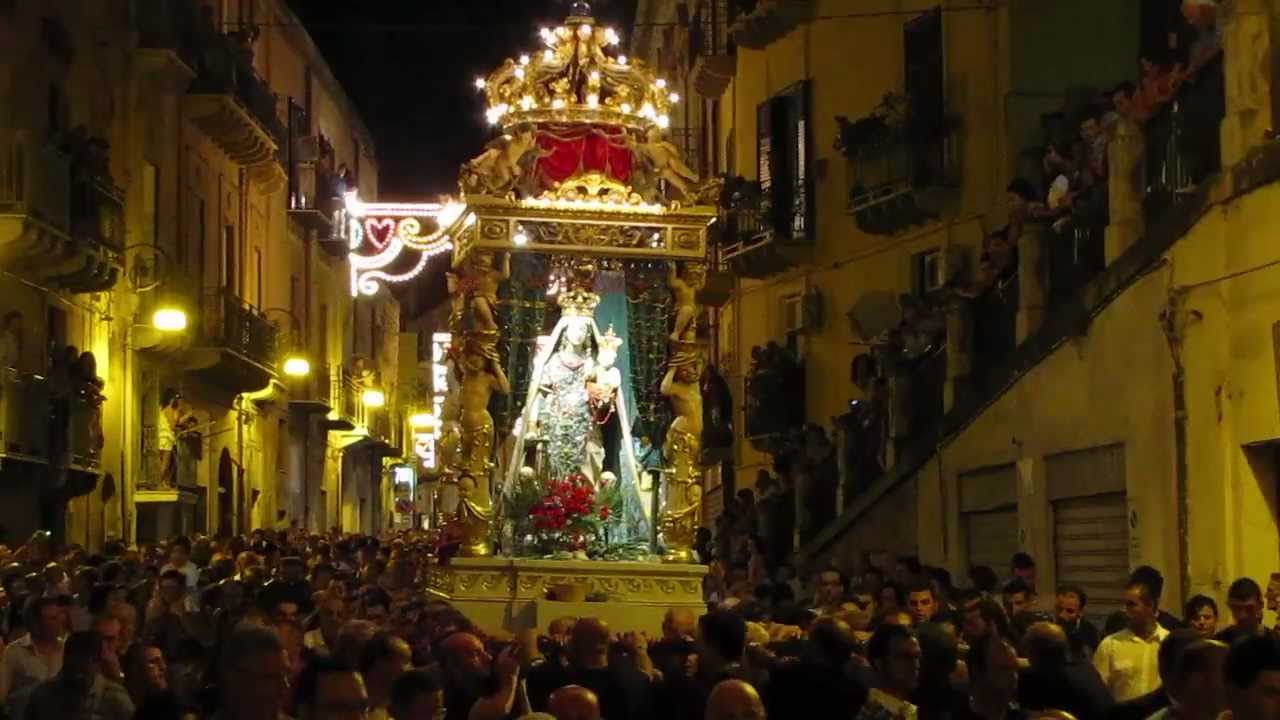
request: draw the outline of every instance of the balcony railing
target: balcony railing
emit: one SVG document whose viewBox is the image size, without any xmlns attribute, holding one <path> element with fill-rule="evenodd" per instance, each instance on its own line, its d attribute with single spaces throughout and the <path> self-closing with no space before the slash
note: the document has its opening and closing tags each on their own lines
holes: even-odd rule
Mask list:
<svg viewBox="0 0 1280 720">
<path fill-rule="evenodd" d="M 124 248 L 124 210 L 123 191 L 113 185 L 109 177 L 89 170 L 73 180 L 70 207 L 73 236 L 118 252 Z"/>
<path fill-rule="evenodd" d="M 276 327 L 260 313 L 227 289 L 215 289 L 207 292 L 205 299 L 204 335 L 206 340 L 218 347 L 226 349 L 269 369 L 275 366 L 278 333 Z"/>
<path fill-rule="evenodd" d="M 353 427 L 366 426 L 366 409 L 363 403 L 363 394 L 364 388 L 351 371 L 344 367 L 334 367 L 331 375 L 332 397 L 335 404 L 335 409 L 340 419 L 349 422 Z"/>
<path fill-rule="evenodd" d="M 18 215 L 36 219 L 64 232 L 70 231 L 71 165 L 69 156 L 53 143 L 37 140 L 33 134 L 10 129 L 0 129 L 0 215 Z"/>
<path fill-rule="evenodd" d="M 1219 128 L 1225 113 L 1223 62 L 1220 57 L 1201 68 L 1194 77 L 1182 85 L 1174 98 L 1163 106 L 1145 125 L 1147 164 L 1146 168 L 1147 192 L 1144 208 L 1149 218 L 1157 217 L 1168 208 L 1188 198 L 1197 186 L 1221 167 L 1220 138 Z"/>
<path fill-rule="evenodd" d="M 245 110 L 278 147 L 289 140 L 278 110 L 278 97 L 252 67 L 252 48 L 246 46 L 248 39 L 236 36 L 222 35 L 215 28 L 204 27 L 195 32 L 198 39 L 195 43 L 197 52 L 196 77 L 188 91 L 196 95 L 226 95 L 234 97 L 238 105 Z"/>
<path fill-rule="evenodd" d="M 193 4 L 187 0 L 133 0 L 132 7 L 134 26 L 138 34 L 138 48 L 149 50 L 166 50 L 174 53 L 189 67 L 195 67 L 198 55 L 190 41 L 196 18 L 193 13 Z"/>
</svg>

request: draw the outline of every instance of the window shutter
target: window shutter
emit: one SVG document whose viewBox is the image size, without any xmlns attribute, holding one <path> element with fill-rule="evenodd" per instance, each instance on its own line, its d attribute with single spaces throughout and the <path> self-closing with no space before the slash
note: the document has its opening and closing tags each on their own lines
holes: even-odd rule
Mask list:
<svg viewBox="0 0 1280 720">
<path fill-rule="evenodd" d="M 757 175 L 759 183 L 761 199 L 760 213 L 762 217 L 766 218 L 770 216 L 774 204 L 772 195 L 774 172 L 774 167 L 772 127 L 772 101 L 767 101 L 758 105 L 757 114 Z"/>
<path fill-rule="evenodd" d="M 794 240 L 810 240 L 812 232 L 812 172 L 809 112 L 809 82 L 805 81 L 793 87 L 785 99 L 788 117 L 787 136 L 790 175 L 789 212 L 788 234 Z"/>
</svg>

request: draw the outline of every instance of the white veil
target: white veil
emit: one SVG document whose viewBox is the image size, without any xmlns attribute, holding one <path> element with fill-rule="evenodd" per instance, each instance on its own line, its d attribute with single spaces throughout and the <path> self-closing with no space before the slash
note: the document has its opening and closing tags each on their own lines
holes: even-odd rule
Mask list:
<svg viewBox="0 0 1280 720">
<path fill-rule="evenodd" d="M 640 492 L 641 473 L 634 454 L 631 429 L 630 378 L 623 377 L 616 395 L 616 412 L 621 434 L 619 445 L 619 475 L 617 481 L 622 483 L 625 504 L 624 521 L 629 541 L 647 541 L 650 522 L 651 492 Z M 519 431 L 512 441 L 510 455 L 505 458 L 501 495 L 505 497 L 516 485 L 525 455 L 525 432 L 536 423 L 539 400 L 538 395 L 542 377 L 547 363 L 554 354 L 562 336 L 571 322 L 582 320 L 587 321 L 598 353 L 602 336 L 594 317 L 562 315 L 553 329 L 546 343 L 541 343 L 535 353 L 525 400 L 519 422 L 512 427 Z M 627 352 L 626 346 L 619 348 L 619 352 Z"/>
</svg>

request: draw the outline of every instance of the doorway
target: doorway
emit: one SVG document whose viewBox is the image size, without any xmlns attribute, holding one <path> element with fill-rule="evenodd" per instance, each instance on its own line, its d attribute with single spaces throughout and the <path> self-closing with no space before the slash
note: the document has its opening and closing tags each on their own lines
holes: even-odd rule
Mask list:
<svg viewBox="0 0 1280 720">
<path fill-rule="evenodd" d="M 218 527 L 218 535 L 222 537 L 230 537 L 234 532 L 234 497 L 233 492 L 234 470 L 234 464 L 228 449 L 223 447 L 219 457 L 217 491 Z"/>
</svg>

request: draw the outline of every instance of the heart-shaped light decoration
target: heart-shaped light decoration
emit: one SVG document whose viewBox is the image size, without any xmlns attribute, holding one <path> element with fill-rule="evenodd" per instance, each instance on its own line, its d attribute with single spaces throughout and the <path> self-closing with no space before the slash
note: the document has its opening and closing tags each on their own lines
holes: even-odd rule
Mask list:
<svg viewBox="0 0 1280 720">
<path fill-rule="evenodd" d="M 368 218 L 365 223 L 365 235 L 372 246 L 379 252 L 386 249 L 396 230 L 397 222 L 390 218 Z"/>
</svg>

